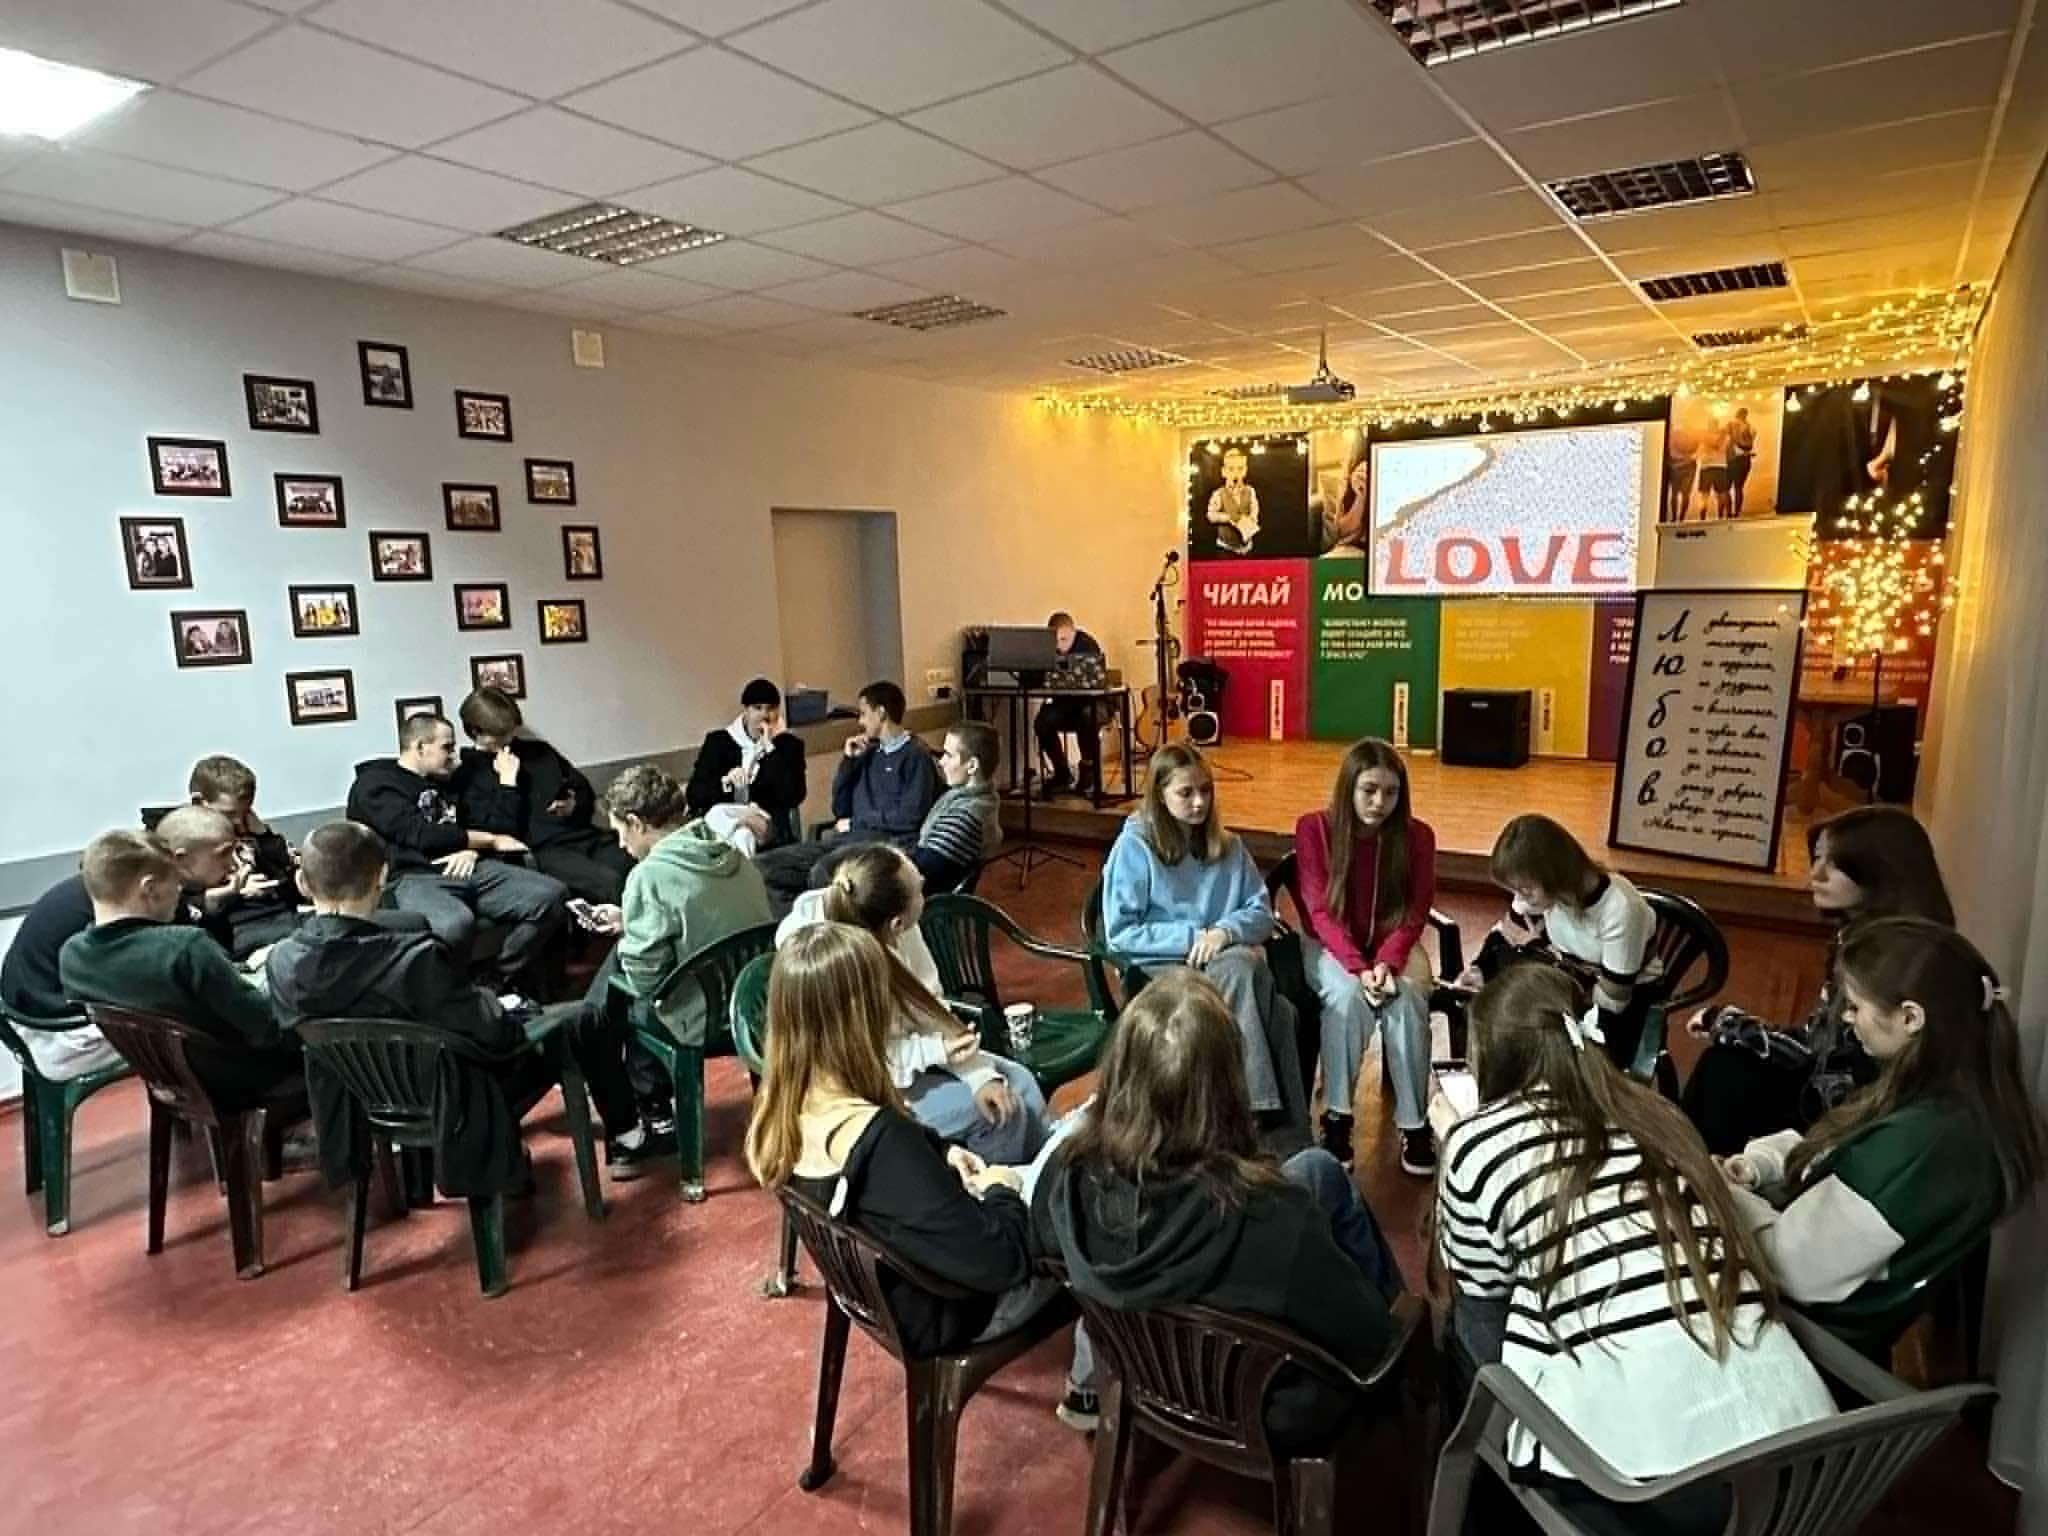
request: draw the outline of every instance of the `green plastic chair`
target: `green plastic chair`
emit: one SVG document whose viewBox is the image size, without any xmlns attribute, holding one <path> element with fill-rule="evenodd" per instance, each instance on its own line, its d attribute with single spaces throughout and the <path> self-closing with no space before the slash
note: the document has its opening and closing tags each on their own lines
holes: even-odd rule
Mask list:
<svg viewBox="0 0 2048 1536">
<path fill-rule="evenodd" d="M 645 998 L 634 998 L 614 976 L 612 998 L 623 999 L 638 1042 L 666 1068 L 674 1097 L 682 1198 L 691 1203 L 704 1201 L 704 1061 L 709 1057 L 738 1055 L 730 1022 L 732 998 L 737 977 L 752 958 L 773 952 L 776 925 L 770 922 L 736 932 L 699 949 L 678 963 Z M 704 999 L 705 1037 L 702 1045 L 687 1045 L 677 1040 L 660 1021 L 658 1008 L 685 985 L 696 985 Z"/>
<path fill-rule="evenodd" d="M 734 981 L 731 1004 L 731 1026 L 736 1053 L 758 1086 L 766 1070 L 765 1056 L 767 1003 L 774 956 L 772 952 L 749 960 Z M 771 1276 L 759 1284 L 760 1294 L 770 1298 L 784 1298 L 800 1289 L 797 1274 L 798 1228 L 793 1212 L 784 1208 L 777 1267 Z"/>
<path fill-rule="evenodd" d="M 1103 963 L 1117 967 L 1127 1001 L 1146 985 L 1150 977 L 1136 959 L 1111 950 L 1106 941 L 1102 914 L 1103 882 L 1099 877 L 1091 889 L 1084 905 L 1083 930 L 1089 953 L 1098 957 Z"/>
<path fill-rule="evenodd" d="M 1082 972 L 1090 1004 L 1086 1009 L 1041 1009 L 1032 1047 L 1020 1057 L 1047 1093 L 1093 1069 L 1100 1057 L 1120 1007 L 1108 981 L 1107 953 L 1055 945 L 1031 935 L 994 904 L 976 896 L 954 893 L 928 899 L 919 926 L 938 968 L 947 1003 L 975 1018 L 986 1050 L 1012 1058 L 1003 1015 L 1004 1003 L 992 961 L 992 935 L 999 933 L 1030 956 L 1072 964 Z"/>
<path fill-rule="evenodd" d="M 71 1173 L 72 1123 L 78 1107 L 103 1088 L 135 1075 L 127 1065 L 100 1070 L 69 1081 L 57 1082 L 42 1076 L 16 1028 L 22 1026 L 55 1031 L 82 1028 L 88 1023 L 83 1013 L 48 1020 L 0 1008 L 0 1043 L 17 1062 L 22 1077 L 22 1122 L 26 1192 L 30 1197 L 42 1192 L 47 1236 L 58 1237 L 70 1231 L 69 1204 Z"/>
</svg>

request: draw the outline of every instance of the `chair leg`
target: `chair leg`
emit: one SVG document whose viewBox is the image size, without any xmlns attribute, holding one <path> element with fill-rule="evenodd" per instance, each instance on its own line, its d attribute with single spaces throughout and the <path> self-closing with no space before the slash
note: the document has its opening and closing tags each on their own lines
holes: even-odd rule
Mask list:
<svg viewBox="0 0 2048 1536">
<path fill-rule="evenodd" d="M 345 1206 L 346 1226 L 343 1265 L 343 1285 L 345 1291 L 354 1292 L 359 1287 L 364 1247 L 371 1178 L 371 1169 L 365 1168 L 348 1186 Z"/>
<path fill-rule="evenodd" d="M 205 1131 L 210 1161 L 218 1193 L 225 1195 L 228 1189 L 227 1157 L 221 1130 L 214 1126 L 207 1126 Z"/>
<path fill-rule="evenodd" d="M 798 1226 L 793 1212 L 785 1209 L 783 1213 L 777 1271 L 765 1289 L 766 1294 L 773 1297 L 786 1297 L 800 1288 L 797 1276 L 798 1252 Z"/>
<path fill-rule="evenodd" d="M 149 1102 L 150 1134 L 148 1162 L 147 1236 L 146 1252 L 152 1255 L 162 1252 L 173 1134 L 178 1121 L 173 1111 L 151 1098 Z"/>
<path fill-rule="evenodd" d="M 707 1198 L 704 1183 L 704 1060 L 701 1048 L 678 1045 L 676 1049 L 671 1076 L 674 1096 L 682 1197 L 686 1202 L 697 1203 Z"/>
<path fill-rule="evenodd" d="M 1334 1536 L 1335 1464 L 1328 1459 L 1304 1458 L 1295 1460 L 1276 1470 L 1275 1489 L 1280 1536 Z"/>
<path fill-rule="evenodd" d="M 388 1216 L 393 1219 L 409 1216 L 410 1207 L 406 1194 L 398 1153 L 389 1142 L 380 1137 L 375 1139 L 373 1147 L 373 1162 Z"/>
<path fill-rule="evenodd" d="M 503 1201 L 501 1196 L 469 1198 L 468 1202 L 474 1247 L 482 1292 L 487 1297 L 500 1297 L 508 1288 L 507 1266 L 503 1217 Z"/>
<path fill-rule="evenodd" d="M 811 1460 L 798 1478 L 798 1487 L 805 1492 L 817 1492 L 833 1474 L 832 1442 L 850 1327 L 850 1318 L 828 1294 L 825 1309 L 825 1323 L 821 1349 Z"/>
<path fill-rule="evenodd" d="M 910 1536 L 949 1536 L 959 1419 L 964 1403 L 960 1390 L 962 1378 L 958 1367 L 946 1360 L 907 1363 L 906 1404 L 909 1436 Z"/>
<path fill-rule="evenodd" d="M 588 1094 L 581 1069 L 564 1047 L 561 1085 L 585 1212 L 591 1221 L 603 1221 L 605 1214 L 605 1206 L 600 1186 Z"/>
<path fill-rule="evenodd" d="M 1126 1496 L 1132 1437 L 1135 1432 L 1131 1414 L 1118 1380 L 1104 1372 L 1100 1404 L 1100 1418 L 1096 1429 L 1084 1536 L 1110 1536 L 1124 1525 L 1122 1514 Z"/>
<path fill-rule="evenodd" d="M 254 1279 L 264 1271 L 262 1170 L 264 1129 L 268 1116 L 261 1108 L 230 1118 L 221 1130 L 226 1166 L 231 1243 L 237 1278 Z"/>
<path fill-rule="evenodd" d="M 35 1081 L 24 1074 L 21 1085 L 22 1099 L 23 1156 L 26 1194 L 32 1197 L 45 1187 L 39 1121 L 39 1096 Z"/>
<path fill-rule="evenodd" d="M 46 1233 L 54 1237 L 68 1233 L 72 1157 L 71 1153 L 73 1105 L 62 1091 L 45 1088 L 39 1092 L 33 1105 L 23 1105 L 25 1126 L 33 1122 L 37 1159 L 35 1179 L 44 1194 Z"/>
</svg>

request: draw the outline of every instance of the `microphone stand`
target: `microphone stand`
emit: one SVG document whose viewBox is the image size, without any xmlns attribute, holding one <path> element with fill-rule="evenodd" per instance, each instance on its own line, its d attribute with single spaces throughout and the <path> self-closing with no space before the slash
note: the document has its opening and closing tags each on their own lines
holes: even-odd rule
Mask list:
<svg viewBox="0 0 2048 1536">
<path fill-rule="evenodd" d="M 1147 758 L 1166 743 L 1173 702 L 1169 676 L 1171 639 L 1168 624 L 1165 592 L 1169 584 L 1177 584 L 1179 561 L 1176 552 L 1169 552 L 1150 594 L 1154 615 L 1155 678 L 1159 702 L 1155 741 L 1138 741 L 1133 744 L 1138 754 Z"/>
</svg>

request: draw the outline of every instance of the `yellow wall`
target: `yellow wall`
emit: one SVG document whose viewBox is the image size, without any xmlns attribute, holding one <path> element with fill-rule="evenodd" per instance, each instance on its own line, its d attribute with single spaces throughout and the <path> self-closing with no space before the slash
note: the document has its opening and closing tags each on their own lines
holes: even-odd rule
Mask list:
<svg viewBox="0 0 2048 1536">
<path fill-rule="evenodd" d="M 1531 752 L 1541 755 L 1584 757 L 1588 749 L 1589 663 L 1594 616 L 1592 604 L 1578 601 L 1522 601 L 1462 600 L 1441 605 L 1440 688 L 1526 689 L 1532 690 Z M 1547 739 L 1542 732 L 1542 692 L 1553 690 L 1553 714 Z"/>
</svg>

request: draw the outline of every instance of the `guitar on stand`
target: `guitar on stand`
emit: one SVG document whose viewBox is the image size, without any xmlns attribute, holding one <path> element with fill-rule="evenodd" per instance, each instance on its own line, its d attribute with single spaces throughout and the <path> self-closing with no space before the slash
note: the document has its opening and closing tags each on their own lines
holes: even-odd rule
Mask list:
<svg viewBox="0 0 2048 1536">
<path fill-rule="evenodd" d="M 1155 649 L 1155 682 L 1141 690 L 1142 707 L 1134 728 L 1134 749 L 1137 755 L 1147 757 L 1186 730 L 1178 687 L 1172 681 L 1183 647 L 1169 627 L 1166 598 L 1167 589 L 1180 585 L 1180 552 L 1170 550 L 1150 595 L 1154 612 L 1154 636 L 1140 643 Z"/>
</svg>

